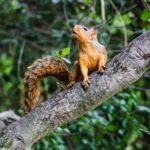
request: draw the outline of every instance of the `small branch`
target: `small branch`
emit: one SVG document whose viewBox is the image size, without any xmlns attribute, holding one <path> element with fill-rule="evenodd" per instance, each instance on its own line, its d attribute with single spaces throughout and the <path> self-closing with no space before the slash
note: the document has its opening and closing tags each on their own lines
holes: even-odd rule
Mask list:
<svg viewBox="0 0 150 150">
<path fill-rule="evenodd" d="M 64 14 L 66 21 L 67 25 L 71 31 L 71 29 L 69 21 L 67 12 L 66 8 L 66 4 L 67 3 L 63 2 L 63 6 Z"/>
<path fill-rule="evenodd" d="M 101 13 L 103 22 L 107 21 L 106 20 L 105 13 L 105 1 L 103 0 L 101 0 Z"/>
<path fill-rule="evenodd" d="M 139 90 L 143 91 L 150 92 L 150 89 L 141 87 L 138 87 L 131 85 L 130 88 Z"/>
<path fill-rule="evenodd" d="M 66 7 L 66 3 L 64 2 L 63 1 L 63 6 L 64 14 L 66 22 L 66 23 L 70 31 L 71 31 L 71 27 L 69 21 Z M 73 38 L 69 38 L 68 47 L 71 47 L 72 39 Z"/>
<path fill-rule="evenodd" d="M 146 7 L 150 12 L 150 7 L 147 1 L 148 0 L 143 1 L 145 2 Z"/>
<path fill-rule="evenodd" d="M 121 20 L 123 26 L 124 36 L 124 45 L 127 46 L 127 32 L 126 28 L 125 23 L 120 12 L 117 8 L 112 0 L 108 0 L 110 1 L 110 3 L 115 10 L 118 16 L 120 16 L 120 20 Z"/>
<path fill-rule="evenodd" d="M 145 130 L 141 128 L 140 130 L 148 134 L 149 135 L 150 135 L 150 131 Z"/>
<path fill-rule="evenodd" d="M 150 7 L 147 1 L 148 0 L 141 0 L 142 4 L 144 8 L 150 11 Z"/>
<path fill-rule="evenodd" d="M 21 81 L 20 68 L 21 66 L 22 58 L 24 50 L 25 42 L 24 40 L 23 43 L 21 47 L 18 61 L 18 65 L 17 72 L 20 83 Z"/>
<path fill-rule="evenodd" d="M 15 121 L 20 119 L 20 117 L 13 112 L 15 111 L 10 110 L 9 111 L 1 112 L 0 115 L 0 120 L 4 120 L 2 121 L 6 120 L 5 121 L 10 119 L 15 120 Z"/>
</svg>

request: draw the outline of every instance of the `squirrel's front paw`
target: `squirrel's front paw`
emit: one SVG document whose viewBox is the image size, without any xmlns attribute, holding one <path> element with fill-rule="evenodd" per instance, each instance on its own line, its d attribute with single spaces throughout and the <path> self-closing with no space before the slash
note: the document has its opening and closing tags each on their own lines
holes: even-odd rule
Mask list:
<svg viewBox="0 0 150 150">
<path fill-rule="evenodd" d="M 100 73 L 104 73 L 104 70 L 107 68 L 104 66 L 102 66 L 98 68 L 98 72 Z"/>
<path fill-rule="evenodd" d="M 74 81 L 70 81 L 68 85 L 66 86 L 69 88 L 73 86 L 76 82 Z"/>
<path fill-rule="evenodd" d="M 88 88 L 90 83 L 89 79 L 87 78 L 85 78 L 82 83 L 82 85 L 85 87 L 83 88 Z"/>
</svg>

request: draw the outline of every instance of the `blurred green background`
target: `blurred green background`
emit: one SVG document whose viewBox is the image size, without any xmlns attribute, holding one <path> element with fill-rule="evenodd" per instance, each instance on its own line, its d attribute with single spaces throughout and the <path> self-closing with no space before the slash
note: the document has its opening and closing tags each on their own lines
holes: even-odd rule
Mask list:
<svg viewBox="0 0 150 150">
<path fill-rule="evenodd" d="M 71 24 L 81 24 L 90 27 L 96 28 L 98 33 L 98 40 L 107 47 L 109 60 L 110 60 L 124 48 L 126 44 L 141 34 L 149 30 L 150 30 L 150 0 L 86 0 L 67 0 L 0 0 L 0 112 L 2 112 L 10 109 L 14 110 L 17 114 L 22 115 L 23 113 L 21 105 L 21 100 L 22 82 L 26 68 L 29 65 L 36 59 L 48 55 L 55 55 L 56 50 L 60 50 L 66 47 L 70 47 L 71 51 L 67 59 L 73 61 L 77 59 L 77 47 L 75 42 L 71 37 Z M 138 82 L 114 96 L 108 101 L 94 110 L 88 113 L 75 121 L 58 128 L 53 134 L 49 134 L 44 138 L 39 141 L 32 146 L 32 150 L 117 150 L 150 150 L 150 127 L 150 73 L 148 70 Z M 42 98 L 45 99 L 53 94 L 58 88 L 56 81 L 52 78 L 47 78 L 42 81 Z"/>
</svg>

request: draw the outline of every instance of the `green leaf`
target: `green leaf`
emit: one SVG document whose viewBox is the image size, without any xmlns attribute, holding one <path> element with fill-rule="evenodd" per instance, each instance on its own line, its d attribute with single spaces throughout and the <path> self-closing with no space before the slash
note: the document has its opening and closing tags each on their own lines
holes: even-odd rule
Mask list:
<svg viewBox="0 0 150 150">
<path fill-rule="evenodd" d="M 10 82 L 6 82 L 8 83 L 5 83 L 4 89 L 6 90 L 4 91 L 7 91 L 11 89 L 12 88 L 12 84 Z"/>
<path fill-rule="evenodd" d="M 20 5 L 18 1 L 16 0 L 12 0 L 11 4 L 14 11 L 15 10 L 16 10 L 20 8 Z"/>
<path fill-rule="evenodd" d="M 56 57 L 60 57 L 59 58 L 61 57 L 60 52 L 61 51 L 57 50 L 55 52 Z"/>
<path fill-rule="evenodd" d="M 148 21 L 146 20 L 150 19 L 150 12 L 148 10 L 144 10 L 141 15 L 140 18 L 144 21 Z"/>
<path fill-rule="evenodd" d="M 90 142 L 86 139 L 82 139 L 82 141 L 84 144 L 88 144 Z"/>
<path fill-rule="evenodd" d="M 5 75 L 9 75 L 12 70 L 12 67 L 8 67 L 3 70 L 3 71 Z"/>
<path fill-rule="evenodd" d="M 61 57 L 64 57 L 70 54 L 70 47 L 66 47 L 68 48 L 63 48 L 61 53 Z"/>
<path fill-rule="evenodd" d="M 119 27 L 123 26 L 120 15 L 116 15 L 114 18 L 113 23 L 114 26 Z"/>
<path fill-rule="evenodd" d="M 113 25 L 117 27 L 121 27 L 125 24 L 125 25 L 126 25 L 130 24 L 132 20 L 131 19 L 130 14 L 125 14 L 121 16 L 120 15 L 116 15 L 113 21 Z M 123 23 L 122 20 L 123 18 L 124 23 L 123 25 Z M 122 16 L 122 19 L 121 18 Z"/>
<path fill-rule="evenodd" d="M 113 125 L 108 125 L 107 128 L 108 131 L 113 132 L 117 131 L 117 126 L 116 126 L 112 124 Z"/>
<path fill-rule="evenodd" d="M 150 113 L 150 108 L 145 106 L 137 106 L 138 111 Z"/>
<path fill-rule="evenodd" d="M 131 23 L 131 19 L 129 15 L 130 14 L 126 14 L 122 16 L 124 17 L 123 18 L 125 25 L 127 25 Z"/>
</svg>

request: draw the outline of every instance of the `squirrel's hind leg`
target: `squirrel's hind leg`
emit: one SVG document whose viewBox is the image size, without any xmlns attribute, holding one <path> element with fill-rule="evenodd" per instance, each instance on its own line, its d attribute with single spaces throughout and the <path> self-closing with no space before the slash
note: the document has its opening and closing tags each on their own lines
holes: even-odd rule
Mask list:
<svg viewBox="0 0 150 150">
<path fill-rule="evenodd" d="M 105 66 L 107 61 L 104 56 L 105 55 L 100 55 L 100 57 L 98 61 L 98 72 L 103 73 L 106 67 Z"/>
<path fill-rule="evenodd" d="M 74 65 L 71 70 L 69 78 L 69 82 L 67 86 L 70 87 L 74 85 L 79 79 L 81 75 L 80 69 L 78 61 L 77 60 L 74 64 Z"/>
</svg>

